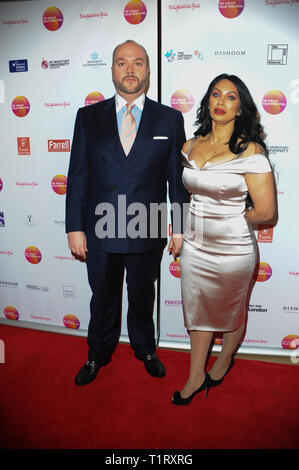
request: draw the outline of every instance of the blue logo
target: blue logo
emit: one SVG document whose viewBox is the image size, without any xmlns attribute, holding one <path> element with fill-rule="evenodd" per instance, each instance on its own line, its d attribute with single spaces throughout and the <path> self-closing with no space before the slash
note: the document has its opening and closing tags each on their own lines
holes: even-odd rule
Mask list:
<svg viewBox="0 0 299 470">
<path fill-rule="evenodd" d="M 22 59 L 24 60 L 13 60 L 9 61 L 9 69 L 11 73 L 20 72 L 27 72 L 28 70 L 28 60 L 26 59 Z"/>
<path fill-rule="evenodd" d="M 175 58 L 176 55 L 172 49 L 169 52 L 168 50 L 166 54 L 165 55 L 166 59 L 167 57 L 168 62 L 173 62 Z"/>
</svg>

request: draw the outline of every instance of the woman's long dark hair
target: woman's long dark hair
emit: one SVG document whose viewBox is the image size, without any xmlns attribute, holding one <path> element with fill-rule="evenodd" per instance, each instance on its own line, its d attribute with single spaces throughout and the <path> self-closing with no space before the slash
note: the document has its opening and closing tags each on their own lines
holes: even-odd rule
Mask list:
<svg viewBox="0 0 299 470">
<path fill-rule="evenodd" d="M 217 83 L 221 80 L 229 80 L 236 86 L 240 99 L 241 112 L 240 116 L 236 116 L 234 130 L 229 142 L 229 148 L 233 154 L 238 154 L 244 151 L 250 142 L 256 142 L 262 146 L 267 156 L 268 156 L 267 148 L 264 142 L 265 135 L 264 134 L 263 127 L 260 122 L 257 108 L 247 87 L 241 79 L 235 75 L 221 74 L 213 79 L 209 86 L 207 91 L 202 100 L 196 115 L 197 119 L 195 123 L 199 127 L 194 134 L 196 136 L 206 136 L 212 129 L 212 122 L 209 111 L 209 101 L 212 91 Z"/>
</svg>

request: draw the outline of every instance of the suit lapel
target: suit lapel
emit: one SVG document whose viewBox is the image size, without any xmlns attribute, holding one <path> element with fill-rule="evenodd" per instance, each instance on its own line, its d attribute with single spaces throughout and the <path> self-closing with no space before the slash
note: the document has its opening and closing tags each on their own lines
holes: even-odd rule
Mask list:
<svg viewBox="0 0 299 470">
<path fill-rule="evenodd" d="M 104 129 L 107 144 L 110 150 L 112 155 L 119 164 L 123 165 L 125 156 L 119 137 L 116 115 L 115 106 L 115 98 L 114 97 L 106 101 L 107 102 L 106 114 L 99 110 L 99 113 L 101 117 L 100 124 L 102 127 L 101 132 Z"/>
</svg>

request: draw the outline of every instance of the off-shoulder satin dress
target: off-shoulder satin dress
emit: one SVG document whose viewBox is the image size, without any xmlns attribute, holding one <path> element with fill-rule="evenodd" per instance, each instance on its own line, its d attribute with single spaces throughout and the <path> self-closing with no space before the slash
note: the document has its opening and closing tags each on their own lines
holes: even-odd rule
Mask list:
<svg viewBox="0 0 299 470">
<path fill-rule="evenodd" d="M 192 195 L 186 222 L 184 237 L 180 259 L 181 272 L 182 301 L 185 327 L 189 330 L 218 331 L 232 331 L 241 326 L 246 317 L 246 302 L 249 285 L 255 269 L 257 254 L 257 246 L 254 232 L 244 215 L 248 191 L 244 175 L 251 173 L 266 173 L 272 171 L 267 157 L 262 154 L 255 154 L 247 157 L 237 156 L 233 160 L 217 163 L 207 161 L 201 169 L 183 153 L 183 182 L 186 188 Z"/>
</svg>

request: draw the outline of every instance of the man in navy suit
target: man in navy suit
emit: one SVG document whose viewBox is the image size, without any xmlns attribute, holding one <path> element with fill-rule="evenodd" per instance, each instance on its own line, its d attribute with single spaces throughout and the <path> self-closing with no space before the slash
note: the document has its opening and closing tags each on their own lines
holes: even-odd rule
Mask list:
<svg viewBox="0 0 299 470">
<path fill-rule="evenodd" d="M 68 178 L 66 205 L 66 229 L 69 246 L 74 255 L 86 260 L 89 282 L 92 292 L 87 342 L 89 347 L 88 359 L 75 377 L 76 385 L 84 385 L 94 380 L 99 369 L 108 363 L 119 339 L 121 324 L 121 310 L 123 277 L 125 271 L 128 295 L 128 307 L 127 322 L 129 339 L 137 359 L 143 361 L 148 374 L 157 377 L 164 377 L 165 369 L 155 352 L 153 313 L 155 293 L 154 283 L 158 275 L 163 251 L 167 242 L 166 224 L 166 220 L 153 221 L 151 208 L 166 203 L 168 182 L 170 202 L 181 209 L 184 204 L 189 202 L 189 196 L 182 183 L 181 147 L 185 141 L 183 118 L 180 112 L 151 100 L 145 96 L 150 74 L 148 55 L 143 47 L 133 41 L 127 41 L 115 48 L 113 55 L 112 76 L 116 92 L 114 97 L 78 110 L 73 138 Z M 174 257 L 179 256 L 182 240 L 183 210 L 182 219 L 176 226 L 172 225 L 172 236 L 168 248 Z M 125 132 L 123 122 L 126 116 L 130 121 L 126 138 L 133 141 L 127 149 L 121 141 Z M 136 207 L 142 209 L 140 217 L 136 223 Z"/>
</svg>

